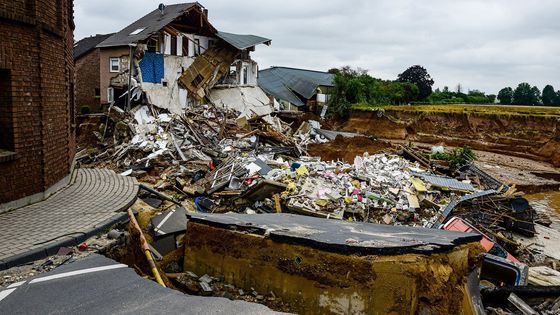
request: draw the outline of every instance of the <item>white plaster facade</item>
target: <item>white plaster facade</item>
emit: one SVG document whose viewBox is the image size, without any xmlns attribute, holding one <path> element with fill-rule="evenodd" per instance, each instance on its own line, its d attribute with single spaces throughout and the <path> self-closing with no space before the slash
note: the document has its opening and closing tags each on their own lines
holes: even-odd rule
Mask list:
<svg viewBox="0 0 560 315">
<path fill-rule="evenodd" d="M 179 86 L 178 79 L 182 74 L 194 61 L 197 56 L 201 54 L 212 45 L 212 41 L 216 41 L 218 39 L 199 35 L 179 33 L 177 37 L 177 51 L 171 51 L 171 47 L 172 35 L 162 31 L 160 43 L 159 51 L 164 53 L 164 79 L 159 83 L 140 82 L 142 90 L 146 93 L 147 98 L 150 103 L 161 108 L 168 109 L 170 112 L 179 114 L 190 104 L 187 91 Z M 258 64 L 254 61 L 249 59 L 247 60 L 236 60 L 232 65 L 236 70 L 236 78 L 229 84 L 233 86 L 257 86 Z M 188 42 L 187 47 L 187 55 L 183 56 L 184 51 L 183 46 L 185 41 Z"/>
</svg>

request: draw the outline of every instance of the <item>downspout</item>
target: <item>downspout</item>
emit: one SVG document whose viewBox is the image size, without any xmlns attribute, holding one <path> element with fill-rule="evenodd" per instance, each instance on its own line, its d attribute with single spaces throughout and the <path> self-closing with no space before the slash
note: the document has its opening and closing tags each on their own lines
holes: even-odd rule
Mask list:
<svg viewBox="0 0 560 315">
<path fill-rule="evenodd" d="M 129 45 L 129 70 L 128 83 L 127 100 L 126 111 L 130 111 L 131 101 L 131 83 L 133 64 L 133 59 L 132 48 L 137 46 L 136 45 L 138 44 L 132 43 L 130 44 Z"/>
</svg>

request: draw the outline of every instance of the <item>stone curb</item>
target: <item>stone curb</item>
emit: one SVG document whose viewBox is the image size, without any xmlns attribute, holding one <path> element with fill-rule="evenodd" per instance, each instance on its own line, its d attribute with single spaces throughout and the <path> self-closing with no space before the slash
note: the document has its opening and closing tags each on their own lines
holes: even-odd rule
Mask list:
<svg viewBox="0 0 560 315">
<path fill-rule="evenodd" d="M 34 249 L 27 251 L 27 252 L 12 256 L 0 261 L 0 271 L 28 263 L 51 256 L 52 255 L 56 254 L 61 247 L 76 246 L 91 237 L 99 233 L 120 222 L 124 222 L 129 218 L 125 211 L 124 213 L 119 213 L 107 220 L 101 222 L 92 229 L 74 237 L 66 237 L 48 244 L 39 248 Z M 130 204 L 125 209 L 131 206 L 136 201 L 135 197 Z"/>
</svg>

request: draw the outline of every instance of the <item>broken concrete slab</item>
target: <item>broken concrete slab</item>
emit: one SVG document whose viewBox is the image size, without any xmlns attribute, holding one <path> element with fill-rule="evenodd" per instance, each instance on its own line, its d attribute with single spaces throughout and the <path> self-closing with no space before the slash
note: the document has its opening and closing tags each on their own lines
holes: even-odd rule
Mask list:
<svg viewBox="0 0 560 315">
<path fill-rule="evenodd" d="M 169 234 L 174 234 L 183 232 L 186 230 L 187 220 L 187 212 L 185 208 L 181 207 L 176 207 L 175 209 L 171 209 L 164 212 L 163 213 L 152 218 L 151 221 L 153 228 L 154 233 L 156 237 L 163 236 Z"/>
<path fill-rule="evenodd" d="M 420 312 L 453 314 L 474 311 L 468 292 L 467 278 L 480 250 L 478 235 L 409 227 L 380 225 L 330 220 L 286 214 L 237 215 L 231 214 L 206 214 L 192 213 L 189 220 L 185 241 L 184 269 L 213 276 L 224 276 L 226 282 L 247 291 L 274 292 L 284 301 L 294 305 L 293 311 L 299 313 L 317 312 L 342 314 L 359 313 L 403 313 Z"/>
</svg>

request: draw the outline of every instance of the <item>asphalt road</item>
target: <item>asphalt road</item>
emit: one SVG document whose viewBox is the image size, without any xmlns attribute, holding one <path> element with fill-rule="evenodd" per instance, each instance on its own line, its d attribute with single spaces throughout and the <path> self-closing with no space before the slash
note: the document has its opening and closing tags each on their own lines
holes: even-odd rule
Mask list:
<svg viewBox="0 0 560 315">
<path fill-rule="evenodd" d="M 157 283 L 141 278 L 131 269 L 126 266 L 100 255 L 92 255 L 84 259 L 61 267 L 53 271 L 20 283 L 15 283 L 6 288 L 0 288 L 0 314 L 279 314 L 262 305 L 240 301 L 232 301 L 224 298 L 189 296 L 174 290 L 161 287 Z"/>
</svg>

